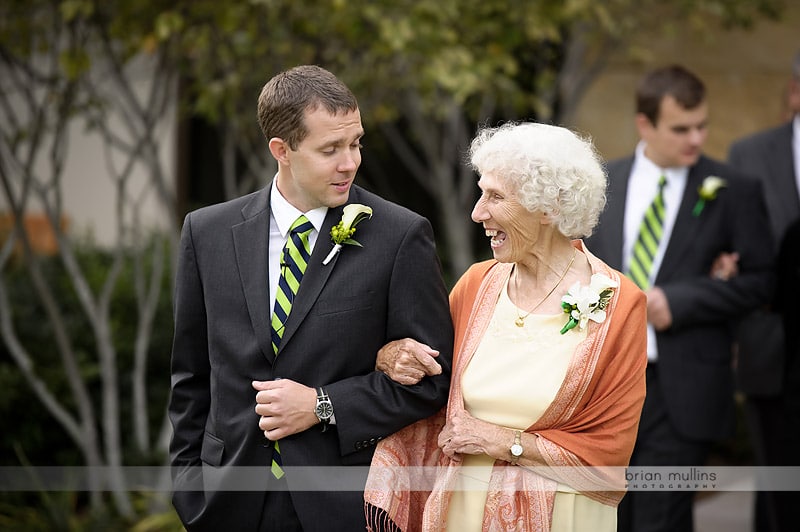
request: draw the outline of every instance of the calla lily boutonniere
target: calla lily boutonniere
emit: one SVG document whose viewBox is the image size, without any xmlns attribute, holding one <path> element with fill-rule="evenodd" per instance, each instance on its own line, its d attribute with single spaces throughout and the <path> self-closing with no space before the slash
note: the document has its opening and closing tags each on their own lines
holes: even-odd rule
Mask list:
<svg viewBox="0 0 800 532">
<path fill-rule="evenodd" d="M 603 274 L 593 274 L 588 286 L 575 283 L 562 298 L 561 305 L 564 313 L 568 315 L 569 319 L 559 333 L 564 334 L 576 326 L 580 329 L 584 328 L 589 320 L 599 323 L 605 322 L 606 316 L 605 310 L 610 300 L 614 290 L 619 284 Z"/>
<path fill-rule="evenodd" d="M 334 246 L 324 260 L 322 265 L 327 265 L 340 250 L 344 244 L 348 244 L 360 246 L 362 244 L 351 238 L 356 230 L 356 226 L 361 220 L 372 217 L 372 208 L 361 204 L 350 204 L 344 207 L 342 218 L 336 226 L 332 227 L 330 234 Z"/>
<path fill-rule="evenodd" d="M 719 191 L 718 190 L 728 185 L 725 179 L 715 176 L 707 176 L 698 189 L 699 198 L 692 211 L 693 216 L 699 217 L 706 203 L 715 200 Z"/>
</svg>

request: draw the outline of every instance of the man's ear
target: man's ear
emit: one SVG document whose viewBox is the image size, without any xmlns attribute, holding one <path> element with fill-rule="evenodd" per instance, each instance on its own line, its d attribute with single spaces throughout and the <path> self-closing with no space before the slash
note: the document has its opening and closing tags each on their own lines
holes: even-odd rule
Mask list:
<svg viewBox="0 0 800 532">
<path fill-rule="evenodd" d="M 641 113 L 637 113 L 635 116 L 635 125 L 639 134 L 640 138 L 646 138 L 648 132 L 652 131 L 655 127 L 650 120 L 645 114 Z"/>
<path fill-rule="evenodd" d="M 283 139 L 276 137 L 272 137 L 268 144 L 270 152 L 276 161 L 281 164 L 289 165 L 288 153 L 290 149 L 287 143 Z"/>
</svg>

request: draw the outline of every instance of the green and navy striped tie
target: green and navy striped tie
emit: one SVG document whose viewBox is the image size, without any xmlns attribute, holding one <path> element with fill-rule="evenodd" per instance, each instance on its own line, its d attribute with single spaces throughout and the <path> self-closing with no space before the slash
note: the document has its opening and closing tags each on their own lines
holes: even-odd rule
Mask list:
<svg viewBox="0 0 800 532">
<path fill-rule="evenodd" d="M 271 335 L 273 352 L 277 355 L 283 335 L 286 322 L 291 311 L 291 307 L 310 258 L 309 239 L 313 226 L 304 215 L 300 215 L 291 226 L 285 247 L 282 252 L 280 262 L 281 272 L 277 289 L 274 309 L 271 320 Z M 278 441 L 275 441 L 271 470 L 273 475 L 279 479 L 284 476 Z"/>
<path fill-rule="evenodd" d="M 280 262 L 281 272 L 276 293 L 274 309 L 271 320 L 271 335 L 273 351 L 277 354 L 284 331 L 285 323 L 290 313 L 292 305 L 309 260 L 310 254 L 308 238 L 313 226 L 303 214 L 291 226 L 285 247 L 283 249 Z"/>
<path fill-rule="evenodd" d="M 658 191 L 653 201 L 645 212 L 633 250 L 628 270 L 628 276 L 643 290 L 647 290 L 650 286 L 649 278 L 662 235 L 665 211 L 663 191 L 666 183 L 666 177 L 662 175 L 658 184 Z"/>
</svg>

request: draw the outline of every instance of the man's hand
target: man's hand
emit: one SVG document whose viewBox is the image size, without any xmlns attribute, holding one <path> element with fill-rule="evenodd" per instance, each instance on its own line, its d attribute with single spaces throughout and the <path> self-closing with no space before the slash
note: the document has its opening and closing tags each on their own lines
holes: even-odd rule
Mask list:
<svg viewBox="0 0 800 532">
<path fill-rule="evenodd" d="M 739 254 L 734 252 L 732 253 L 721 253 L 713 262 L 710 273 L 711 277 L 718 280 L 726 281 L 738 275 L 738 268 Z"/>
<path fill-rule="evenodd" d="M 656 286 L 651 288 L 647 292 L 647 319 L 654 327 L 656 331 L 663 331 L 671 327 L 672 319 L 671 311 L 666 296 L 661 288 Z"/>
<path fill-rule="evenodd" d="M 442 367 L 434 360 L 440 353 L 428 346 L 411 339 L 407 338 L 390 342 L 379 350 L 376 363 L 376 369 L 383 372 L 393 380 L 404 385 L 412 385 L 417 383 L 425 376 L 439 375 L 442 371 Z"/>
<path fill-rule="evenodd" d="M 291 380 L 284 379 L 269 381 L 253 381 L 252 386 L 257 391 L 255 412 L 260 416 L 259 427 L 263 431 L 267 439 L 274 441 L 306 430 L 319 422 L 314 410 L 316 403 L 317 394 L 316 390 Z"/>
</svg>

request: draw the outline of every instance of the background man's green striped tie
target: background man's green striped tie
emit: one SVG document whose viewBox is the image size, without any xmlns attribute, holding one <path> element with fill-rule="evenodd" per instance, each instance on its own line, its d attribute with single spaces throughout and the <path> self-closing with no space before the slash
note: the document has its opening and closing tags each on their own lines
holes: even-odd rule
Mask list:
<svg viewBox="0 0 800 532">
<path fill-rule="evenodd" d="M 280 262 L 281 272 L 276 294 L 274 310 L 271 320 L 271 335 L 273 352 L 277 355 L 283 334 L 286 321 L 290 313 L 293 301 L 296 294 L 310 258 L 310 251 L 308 238 L 314 226 L 302 214 L 291 226 L 285 247 L 282 252 Z M 279 479 L 284 476 L 278 441 L 275 441 L 271 469 L 273 475 Z"/>
<path fill-rule="evenodd" d="M 650 286 L 649 278 L 663 232 L 663 225 L 665 212 L 663 190 L 666 183 L 666 177 L 662 175 L 658 184 L 658 191 L 654 199 L 645 212 L 633 250 L 629 266 L 628 276 L 643 290 L 647 290 Z"/>
</svg>

